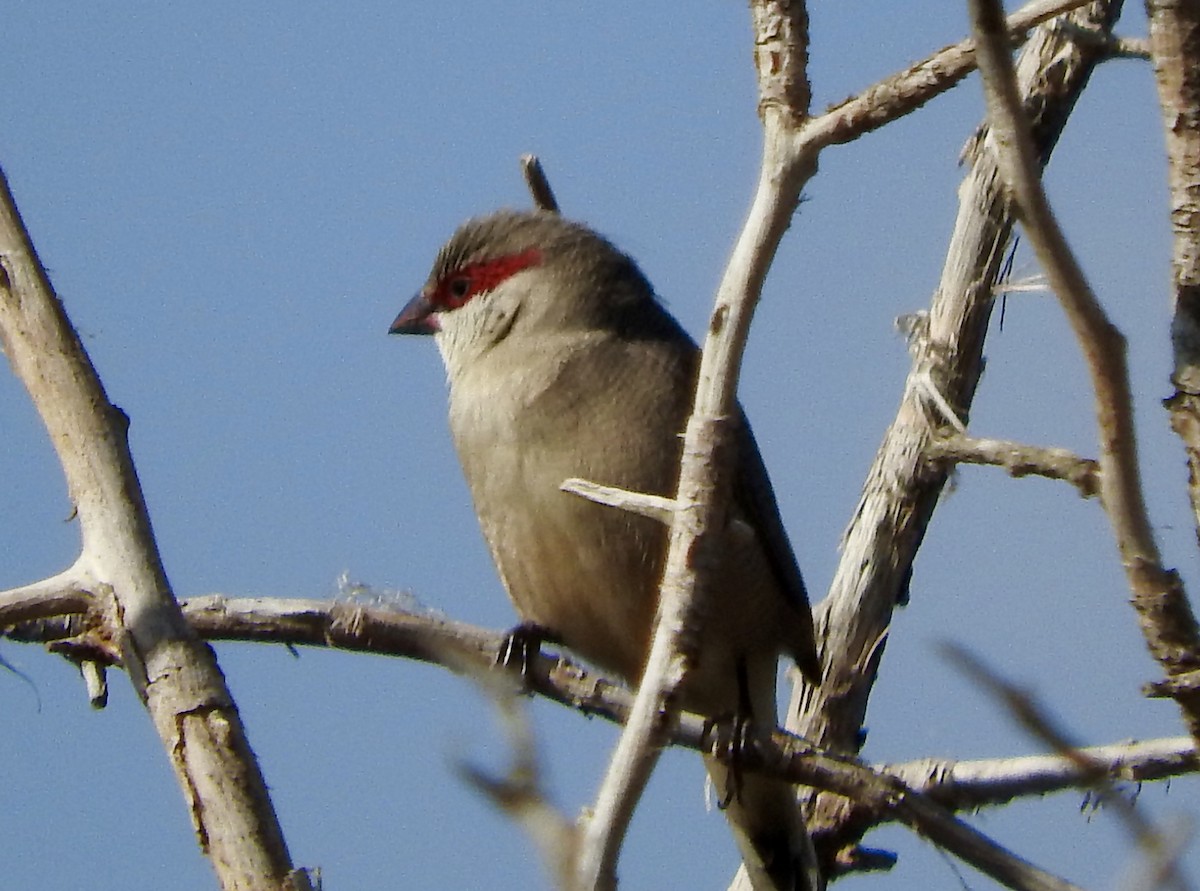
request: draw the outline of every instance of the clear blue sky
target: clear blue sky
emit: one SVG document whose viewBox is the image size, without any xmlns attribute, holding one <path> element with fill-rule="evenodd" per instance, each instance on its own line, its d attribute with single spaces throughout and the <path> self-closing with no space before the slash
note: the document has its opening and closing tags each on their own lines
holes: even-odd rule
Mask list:
<svg viewBox="0 0 1200 891">
<path fill-rule="evenodd" d="M 340 572 L 379 588 L 403 590 L 454 617 L 498 628 L 514 621 L 478 532 L 447 436 L 442 369 L 431 342 L 386 337 L 387 327 L 456 223 L 477 212 L 528 204 L 516 163 L 523 151 L 541 154 L 566 213 L 588 221 L 637 257 L 671 309 L 696 332 L 753 187 L 759 143 L 747 15 L 741 3 L 486 4 L 72 4 L 7 2 L 0 67 L 0 156 L 33 238 L 113 400 L 132 417 L 132 443 L 169 574 L 179 595 L 333 596 Z M 814 597 L 824 595 L 864 474 L 898 401 L 908 356 L 891 320 L 928 305 L 955 210 L 958 151 L 982 113 L 974 77 L 917 114 L 856 144 L 829 150 L 779 254 L 752 340 L 742 390 Z M 871 709 L 868 758 L 1012 756 L 1039 749 L 935 654 L 939 641 L 958 640 L 1037 692 L 1086 743 L 1182 733 L 1174 707 L 1141 699 L 1138 686 L 1157 675 L 1140 639 L 1102 513 L 1061 485 L 967 467 L 937 513 L 915 571 L 911 606 L 898 614 Z M 502 767 L 505 751 L 487 704 L 462 680 L 404 661 L 233 644 L 217 649 L 260 756 L 297 863 L 322 867 L 328 889 L 544 887 L 530 844 L 455 776 L 459 759 Z M 33 678 L 42 704 L 18 678 L 0 672 L 0 847 L 6 888 L 54 891 L 94 886 L 189 891 L 214 887 L 157 738 L 122 675 L 114 675 L 111 707 L 92 714 L 70 666 L 33 648 L 3 643 L 0 654 Z M 1196 542 L 1183 491 L 1186 469 L 1157 400 L 1169 394 L 1167 225 L 1161 138 L 1149 65 L 1116 61 L 1098 73 L 1051 166 L 1051 195 L 1101 297 L 1129 336 L 1150 501 L 1167 559 L 1196 587 Z M 972 431 L 1095 452 L 1089 399 L 1076 349 L 1051 298 L 1039 293 L 1009 299 L 1003 331 L 993 330 Z M 78 544 L 57 462 L 22 389 L 0 373 L 0 549 L 5 587 L 49 575 L 72 561 Z M 964 34 L 959 5 L 925 0 L 905 6 L 813 2 L 813 72 L 818 106 L 838 100 Z M 621 871 L 624 889 L 722 888 L 736 861 L 722 818 L 703 809 L 702 771 L 692 755 L 667 756 L 636 823 Z M 1091 887 L 1111 887 L 1132 851 L 1110 816 L 1080 814 L 1078 793 L 978 816 L 979 827 L 1037 862 Z M 537 702 L 531 705 L 556 800 L 572 814 L 591 798 L 614 728 Z M 896 828 L 866 840 L 902 853 L 893 876 L 850 879 L 845 888 L 958 889 L 961 879 L 935 850 Z M 1194 781 L 1144 788 L 1138 803 L 1157 817 L 1197 812 Z M 1134 3 L 1125 32 L 1145 31 Z"/>
</svg>

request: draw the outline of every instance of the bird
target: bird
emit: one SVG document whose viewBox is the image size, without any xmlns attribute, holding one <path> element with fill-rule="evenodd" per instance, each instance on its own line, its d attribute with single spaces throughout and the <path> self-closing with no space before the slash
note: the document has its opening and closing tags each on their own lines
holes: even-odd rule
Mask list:
<svg viewBox="0 0 1200 891">
<path fill-rule="evenodd" d="M 449 393 L 449 426 L 481 528 L 504 587 L 521 620 L 600 668 L 636 685 L 648 654 L 670 530 L 655 519 L 599 504 L 559 489 L 568 477 L 673 498 L 682 450 L 682 433 L 690 413 L 700 359 L 699 347 L 664 307 L 634 260 L 587 226 L 545 210 L 501 210 L 465 221 L 438 252 L 426 282 L 392 322 L 390 334 L 432 335 L 446 370 Z M 779 656 L 789 655 L 809 682 L 819 683 L 820 666 L 806 589 L 753 433 L 739 405 L 731 517 L 720 539 L 720 556 L 700 627 L 696 657 L 680 686 L 680 706 L 715 720 L 737 714 L 777 726 L 776 681 Z M 818 891 L 823 885 L 793 787 L 781 780 L 739 772 L 706 755 L 706 766 L 718 791 L 754 891 Z"/>
</svg>

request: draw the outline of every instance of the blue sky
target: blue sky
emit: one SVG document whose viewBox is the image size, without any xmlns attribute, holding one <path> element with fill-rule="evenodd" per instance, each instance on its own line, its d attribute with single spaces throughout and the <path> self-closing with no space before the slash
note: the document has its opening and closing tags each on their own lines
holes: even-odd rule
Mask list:
<svg viewBox="0 0 1200 891">
<path fill-rule="evenodd" d="M 740 4 L 547 4 L 211 4 L 185 8 L 147 2 L 84 5 L 8 2 L 0 67 L 0 155 L 30 232 L 113 400 L 132 417 L 131 440 L 167 568 L 178 595 L 334 596 L 337 576 L 404 592 L 456 618 L 500 628 L 514 621 L 476 526 L 446 431 L 443 372 L 431 342 L 385 335 L 393 315 L 424 279 L 436 248 L 466 216 L 528 202 L 516 162 L 524 151 L 541 154 L 566 214 L 588 221 L 637 258 L 671 310 L 697 332 L 753 186 L 759 143 L 747 13 Z M 811 590 L 823 596 L 866 469 L 895 408 L 909 360 L 891 320 L 928 305 L 955 212 L 958 152 L 982 113 L 975 77 L 902 122 L 824 155 L 766 287 L 741 387 Z M 993 757 L 1039 750 L 935 652 L 941 640 L 965 644 L 1040 696 L 1083 741 L 1098 743 L 1182 733 L 1174 707 L 1138 695 L 1157 670 L 1145 653 L 1100 508 L 1057 484 L 966 467 L 938 510 L 916 567 L 911 605 L 897 615 L 869 718 L 868 758 Z M 531 845 L 455 776 L 459 760 L 502 767 L 505 749 L 489 707 L 464 680 L 400 660 L 227 644 L 217 650 L 258 752 L 297 863 L 322 866 L 328 888 L 544 886 Z M 34 648 L 3 644 L 0 654 L 32 678 L 38 692 L 1 673 L 0 840 L 7 888 L 55 891 L 88 885 L 190 891 L 214 886 L 151 724 L 118 674 L 108 710 L 92 714 L 70 666 Z M 1196 587 L 1196 550 L 1181 453 L 1157 401 L 1169 394 L 1168 236 L 1161 138 L 1149 65 L 1125 61 L 1104 65 L 1077 111 L 1047 176 L 1052 200 L 1103 302 L 1128 336 L 1150 505 L 1167 560 Z M 1050 296 L 1010 297 L 1002 331 L 994 324 L 972 432 L 1095 452 L 1090 399 L 1077 350 Z M 26 395 L 10 375 L 0 375 L 2 586 L 32 581 L 68 565 L 79 546 L 59 468 Z M 905 6 L 812 3 L 815 105 L 834 102 L 963 35 L 967 23 L 959 5 L 925 0 Z M 623 888 L 722 887 L 736 860 L 721 816 L 703 809 L 702 772 L 694 756 L 671 752 L 649 790 L 622 865 Z M 1108 814 L 1081 814 L 1078 793 L 979 815 L 981 829 L 1048 868 L 1090 887 L 1112 887 L 1132 850 Z M 556 800 L 572 814 L 590 799 L 616 731 L 544 703 L 530 703 Z M 960 888 L 953 865 L 902 829 L 885 829 L 867 840 L 902 854 L 893 876 L 852 878 L 846 888 Z M 1196 812 L 1194 780 L 1144 788 L 1138 803 L 1159 818 Z M 1143 33 L 1139 10 L 1131 8 L 1123 32 Z M 1037 270 L 1019 253 L 1018 276 Z"/>
</svg>

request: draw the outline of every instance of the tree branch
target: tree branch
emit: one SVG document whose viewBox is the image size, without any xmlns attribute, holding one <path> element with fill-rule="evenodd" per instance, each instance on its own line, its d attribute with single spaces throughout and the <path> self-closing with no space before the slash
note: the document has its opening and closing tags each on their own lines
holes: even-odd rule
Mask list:
<svg viewBox="0 0 1200 891">
<path fill-rule="evenodd" d="M 91 599 L 86 590 L 87 578 L 75 565 L 54 576 L 31 584 L 0 592 L 0 628 L 58 615 L 86 612 L 91 604 Z"/>
<path fill-rule="evenodd" d="M 1076 762 L 1058 755 L 967 761 L 929 760 L 873 767 L 817 750 L 801 738 L 779 731 L 767 743 L 739 754 L 741 768 L 766 772 L 838 794 L 840 819 L 825 832 L 824 843 L 850 848 L 872 827 L 892 820 L 906 823 L 974 865 L 977 855 L 952 824 L 942 809 L 967 810 L 1086 785 Z M 355 603 L 276 598 L 231 598 L 215 595 L 187 600 L 181 605 L 189 621 L 205 639 L 315 646 L 410 658 L 444 666 L 476 680 L 508 670 L 495 667 L 495 655 L 505 635 L 434 615 Z M 634 695 L 621 684 L 593 674 L 562 654 L 537 654 L 523 678 L 532 692 L 578 711 L 618 723 L 627 720 Z M 1195 773 L 1199 763 L 1190 737 L 1084 748 L 1079 751 L 1115 779 L 1142 782 Z M 683 712 L 667 742 L 729 757 L 729 728 Z M 74 632 L 66 621 L 57 630 L 41 622 L 41 640 Z M 937 807 L 906 807 L 899 799 L 914 796 L 926 798 Z"/>
<path fill-rule="evenodd" d="M 1172 295 L 1174 311 L 1171 326 L 1174 395 L 1166 402 L 1172 427 L 1184 444 L 1189 468 L 1188 490 L 1195 520 L 1197 537 L 1200 541 L 1200 10 L 1192 3 L 1151 0 L 1146 4 L 1150 19 L 1150 41 L 1165 134 L 1172 227 Z M 1163 602 L 1161 610 L 1170 615 L 1181 647 L 1195 651 L 1197 638 L 1194 623 L 1178 603 Z M 1200 685 L 1176 685 L 1173 693 L 1192 713 L 1200 702 Z M 1166 685 L 1190 673 L 1182 666 L 1168 673 Z"/>
<path fill-rule="evenodd" d="M 1200 668 L 1200 633 L 1177 574 L 1163 569 L 1143 498 L 1137 458 L 1136 438 L 1123 335 L 1109 322 L 1057 224 L 1041 187 L 1033 144 L 1025 122 L 998 5 L 990 0 L 969 0 L 999 169 L 1029 240 L 1079 342 L 1091 377 L 1100 445 L 1101 499 L 1113 530 L 1148 647 L 1169 677 Z M 1192 736 L 1200 741 L 1200 696 L 1190 692 L 1177 698 Z"/>
<path fill-rule="evenodd" d="M 299 886 L 261 774 L 234 704 L 210 649 L 198 639 L 179 611 L 163 570 L 126 438 L 128 418 L 110 402 L 37 257 L 4 178 L 0 172 L 0 340 L 14 371 L 27 388 L 56 448 L 81 527 L 82 550 L 69 583 L 89 590 L 103 626 L 101 646 L 114 647 L 155 724 L 184 795 L 199 842 L 225 889 L 278 889 Z"/>
<path fill-rule="evenodd" d="M 1096 461 L 1080 457 L 1065 449 L 1033 446 L 1006 440 L 976 438 L 956 433 L 951 433 L 935 439 L 929 444 L 926 454 L 932 461 L 944 461 L 956 464 L 964 463 L 990 465 L 1002 467 L 1013 477 L 1035 475 L 1068 482 L 1075 486 L 1083 497 L 1090 498 L 1097 494 L 1099 485 L 1099 469 Z"/>
<path fill-rule="evenodd" d="M 930 378 L 962 419 L 968 417 L 981 372 L 983 345 L 994 300 L 994 289 L 1011 231 L 1011 221 L 992 155 L 986 148 L 986 130 L 981 130 L 965 151 L 971 167 L 959 192 L 959 211 L 939 285 L 933 297 L 901 404 L 871 467 L 856 510 L 843 537 L 842 555 L 827 598 L 816 611 L 819 638 L 825 639 L 826 681 L 817 689 L 796 686 L 789 710 L 788 727 L 835 751 L 855 752 L 896 606 L 906 602 L 913 562 L 947 478 L 945 470 L 930 465 L 929 448 L 939 434 L 937 416 L 931 414 L 920 380 Z M 1046 162 L 1099 56 L 1048 27 L 1037 29 L 1020 55 L 1019 74 L 1042 165 Z M 1109 30 L 1116 18 L 1120 3 L 1094 3 L 1070 16 L 1080 26 Z M 817 801 L 811 826 L 837 820 L 837 801 L 823 797 Z"/>
<path fill-rule="evenodd" d="M 937 96 L 953 87 L 976 68 L 974 39 L 969 38 L 933 54 L 925 59 L 849 98 L 807 121 L 802 128 L 802 139 L 817 147 L 849 142 L 919 108 Z M 1032 28 L 1086 4 L 1089 0 L 1035 0 L 1012 14 L 1006 22 L 1009 38 L 1014 46 L 1024 41 Z"/>
<path fill-rule="evenodd" d="M 560 485 L 561 490 L 600 504 L 637 514 L 670 525 L 676 505 L 673 499 L 645 493 L 640 493 L 598 484 L 578 478 L 569 478 Z"/>
<path fill-rule="evenodd" d="M 896 789 L 925 797 L 948 811 L 970 810 L 1087 785 L 1076 759 L 1053 755 L 962 761 L 935 759 L 872 767 L 816 750 L 802 738 L 778 731 L 769 745 L 744 753 L 744 769 L 756 769 L 836 793 L 836 815 L 822 832 L 822 844 L 844 851 L 843 864 L 865 832 L 885 821 L 904 821 L 925 834 L 928 823 L 943 824 L 947 818 L 935 811 L 897 809 Z M 388 606 L 287 598 L 231 598 L 215 595 L 184 600 L 182 610 L 196 632 L 209 641 L 242 641 L 297 646 L 313 646 L 414 659 L 443 666 L 478 681 L 506 670 L 495 667 L 495 656 L 506 634 L 451 620 L 429 611 L 415 612 Z M 634 695 L 620 683 L 596 675 L 562 654 L 537 654 L 523 677 L 530 691 L 585 714 L 620 723 L 628 718 Z M 1190 737 L 1080 748 L 1076 751 L 1116 780 L 1138 783 L 1197 773 L 1200 762 Z M 726 738 L 703 717 L 682 713 L 668 743 L 728 756 Z M 47 642 L 76 635 L 78 617 L 65 617 L 56 622 L 42 621 L 9 632 L 15 640 Z M 510 778 L 492 789 L 508 804 L 521 808 L 531 805 L 530 788 Z M 951 830 L 943 829 L 948 850 L 971 863 L 972 853 L 960 849 Z M 547 815 L 535 806 L 526 815 L 540 823 Z"/>
<path fill-rule="evenodd" d="M 764 145 L 758 186 L 747 218 L 719 286 L 701 358 L 693 410 L 685 431 L 673 521 L 656 622 L 646 667 L 631 717 L 619 741 L 587 825 L 580 856 L 581 888 L 612 887 L 617 855 L 636 802 L 654 766 L 668 724 L 674 693 L 683 677 L 696 637 L 692 632 L 705 600 L 717 537 L 704 531 L 722 527 L 730 490 L 729 447 L 736 422 L 736 387 L 750 322 L 765 276 L 799 199 L 800 189 L 815 171 L 815 152 L 804 151 L 793 136 L 808 112 L 810 96 L 807 80 L 807 15 L 803 1 L 755 0 L 751 5 Z"/>
</svg>

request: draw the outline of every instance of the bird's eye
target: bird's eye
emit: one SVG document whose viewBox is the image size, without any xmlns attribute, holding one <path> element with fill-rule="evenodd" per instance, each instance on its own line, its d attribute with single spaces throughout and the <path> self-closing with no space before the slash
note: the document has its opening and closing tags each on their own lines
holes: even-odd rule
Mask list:
<svg viewBox="0 0 1200 891">
<path fill-rule="evenodd" d="M 451 279 L 447 285 L 447 289 L 450 296 L 458 301 L 462 301 L 467 297 L 470 290 L 471 280 L 466 276 L 458 276 Z"/>
</svg>

